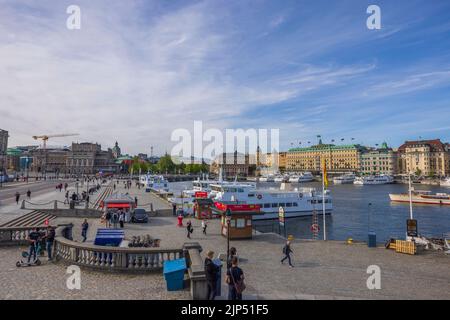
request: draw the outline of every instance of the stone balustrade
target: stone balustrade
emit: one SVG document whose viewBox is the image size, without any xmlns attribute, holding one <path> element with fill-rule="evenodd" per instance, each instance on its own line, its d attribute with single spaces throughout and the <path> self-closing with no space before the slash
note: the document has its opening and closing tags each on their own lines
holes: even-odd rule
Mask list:
<svg viewBox="0 0 450 320">
<path fill-rule="evenodd" d="M 68 239 L 64 233 L 68 233 L 70 226 L 65 226 L 57 229 L 57 234 L 55 240 L 55 255 L 57 259 L 69 264 L 74 264 L 86 267 L 111 271 L 144 271 L 161 270 L 163 266 L 164 261 L 178 259 L 184 257 L 184 250 L 181 248 L 137 248 L 100 246 L 89 244 L 75 242 Z"/>
<path fill-rule="evenodd" d="M 25 227 L 4 227 L 0 228 L 0 245 L 24 245 L 28 244 L 27 238 L 29 233 L 36 227 L 23 226 Z"/>
</svg>

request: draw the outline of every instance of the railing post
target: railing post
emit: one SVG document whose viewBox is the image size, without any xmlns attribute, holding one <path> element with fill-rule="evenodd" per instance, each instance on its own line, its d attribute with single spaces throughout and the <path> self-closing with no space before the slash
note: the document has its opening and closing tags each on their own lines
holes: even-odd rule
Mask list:
<svg viewBox="0 0 450 320">
<path fill-rule="evenodd" d="M 57 210 L 57 200 L 54 200 L 54 209 Z"/>
</svg>

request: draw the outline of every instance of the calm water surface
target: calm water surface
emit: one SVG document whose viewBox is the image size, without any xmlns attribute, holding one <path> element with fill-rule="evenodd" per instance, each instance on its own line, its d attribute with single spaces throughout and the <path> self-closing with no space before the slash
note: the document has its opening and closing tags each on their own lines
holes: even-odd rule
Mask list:
<svg viewBox="0 0 450 320">
<path fill-rule="evenodd" d="M 346 185 L 336 185 L 330 184 L 329 188 L 333 199 L 333 211 L 331 215 L 326 217 L 327 237 L 332 240 L 344 240 L 350 237 L 356 240 L 366 241 L 369 229 L 377 234 L 377 242 L 383 242 L 390 238 L 405 238 L 406 221 L 409 217 L 409 204 L 399 204 L 391 202 L 389 198 L 389 193 L 407 193 L 408 185 L 399 184 L 366 186 Z M 430 237 L 441 237 L 445 233 L 450 232 L 450 206 L 414 205 L 413 210 L 414 218 L 418 220 L 419 234 Z M 311 239 L 312 235 L 310 228 L 313 217 L 289 218 L 286 223 L 287 233 L 299 238 Z M 278 231 L 278 220 L 255 222 L 256 229 L 263 232 Z M 421 185 L 414 185 L 415 190 L 430 190 L 434 192 L 443 192 L 450 193 L 450 188 Z M 176 193 L 191 186 L 190 182 L 171 183 L 171 189 Z M 279 188 L 280 183 L 258 183 L 258 189 Z M 294 186 L 321 188 L 321 183 L 313 182 Z M 319 222 L 322 235 L 322 216 L 319 216 Z"/>
</svg>

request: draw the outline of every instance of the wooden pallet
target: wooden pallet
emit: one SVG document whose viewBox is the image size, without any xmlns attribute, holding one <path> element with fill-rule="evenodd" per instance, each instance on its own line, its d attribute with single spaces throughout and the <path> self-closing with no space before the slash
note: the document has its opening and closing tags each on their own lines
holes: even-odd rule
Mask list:
<svg viewBox="0 0 450 320">
<path fill-rule="evenodd" d="M 417 252 L 417 248 L 414 242 L 409 241 L 397 240 L 395 242 L 395 248 L 396 252 L 401 253 L 409 254 L 411 255 L 415 255 Z M 391 249 L 392 247 L 392 243 L 390 247 Z"/>
</svg>

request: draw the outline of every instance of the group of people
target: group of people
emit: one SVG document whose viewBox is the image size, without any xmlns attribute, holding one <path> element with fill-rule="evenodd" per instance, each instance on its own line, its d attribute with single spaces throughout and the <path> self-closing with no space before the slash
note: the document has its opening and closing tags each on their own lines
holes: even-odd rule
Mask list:
<svg viewBox="0 0 450 320">
<path fill-rule="evenodd" d="M 129 211 L 125 211 L 121 209 L 117 210 L 108 210 L 104 215 L 102 218 L 105 223 L 106 227 L 111 228 L 109 227 L 117 228 L 118 223 L 121 227 L 119 228 L 124 228 L 124 223 L 129 221 L 130 219 L 130 215 Z"/>
<path fill-rule="evenodd" d="M 43 232 L 38 228 L 33 229 L 28 235 L 27 239 L 29 242 L 29 246 L 27 262 L 30 263 L 36 260 L 37 256 L 41 254 L 39 248 L 41 248 L 40 244 L 45 241 L 45 249 L 47 252 L 48 261 L 51 261 L 53 258 L 52 254 L 53 246 L 55 238 L 55 228 L 52 226 L 50 226 Z"/>
<path fill-rule="evenodd" d="M 192 223 L 189 219 L 186 224 L 187 236 L 187 238 L 191 239 L 191 235 L 193 232 L 194 231 Z M 207 235 L 206 231 L 208 226 L 207 220 L 203 219 L 201 224 L 202 228 L 202 233 L 205 235 Z"/>
<path fill-rule="evenodd" d="M 227 259 L 227 268 L 225 281 L 228 286 L 228 300 L 242 300 L 242 293 L 245 289 L 246 286 L 244 280 L 245 279 L 243 270 L 238 265 L 239 262 L 236 248 L 231 247 Z M 217 282 L 220 281 L 219 274 L 220 276 L 220 267 L 213 261 L 214 251 L 208 251 L 204 264 L 208 290 L 207 292 L 208 300 L 214 300 L 217 295 Z"/>
</svg>

